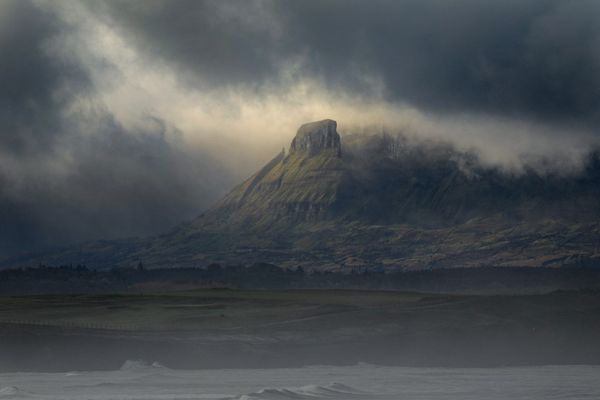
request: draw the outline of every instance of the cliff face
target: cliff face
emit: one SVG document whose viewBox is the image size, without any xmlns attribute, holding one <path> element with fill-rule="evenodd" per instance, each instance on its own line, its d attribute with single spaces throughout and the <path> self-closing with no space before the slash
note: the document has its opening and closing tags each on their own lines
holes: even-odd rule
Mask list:
<svg viewBox="0 0 600 400">
<path fill-rule="evenodd" d="M 330 119 L 326 119 L 320 121 L 308 123 L 301 126 L 298 130 L 296 135 L 291 143 L 290 150 L 291 154 L 305 155 L 312 156 L 324 152 L 333 154 L 340 158 L 341 154 L 341 148 L 340 137 L 337 131 L 337 122 Z"/>
<path fill-rule="evenodd" d="M 339 188 L 345 172 L 344 162 L 341 158 L 341 148 L 340 137 L 336 129 L 337 123 L 332 120 L 325 120 L 302 125 L 290 145 L 290 153 L 286 156 L 283 151 L 268 163 L 259 171 L 227 195 L 214 209 L 221 217 L 233 222 L 264 225 L 275 223 L 319 220 L 330 216 L 331 208 L 336 201 Z"/>
</svg>

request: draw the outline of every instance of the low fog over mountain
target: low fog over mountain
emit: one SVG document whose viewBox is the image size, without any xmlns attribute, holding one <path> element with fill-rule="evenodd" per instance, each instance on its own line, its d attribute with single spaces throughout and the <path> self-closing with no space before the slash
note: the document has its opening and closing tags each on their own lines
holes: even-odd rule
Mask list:
<svg viewBox="0 0 600 400">
<path fill-rule="evenodd" d="M 386 132 L 392 137 L 401 132 L 416 142 L 442 150 L 446 145 L 467 157 L 460 162 L 475 170 L 470 178 L 483 174 L 497 181 L 496 194 L 508 176 L 519 176 L 521 184 L 539 173 L 545 176 L 586 175 L 591 153 L 598 144 L 600 10 L 597 1 L 568 2 L 544 0 L 482 2 L 464 0 L 442 6 L 434 1 L 373 2 L 351 1 L 132 1 L 61 1 L 5 0 L 0 3 L 0 86 L 0 254 L 3 258 L 84 241 L 159 234 L 197 216 L 290 143 L 296 128 L 305 122 L 334 118 L 345 136 L 342 155 L 351 154 L 351 132 Z M 453 201 L 444 207 L 444 218 L 467 218 Z M 484 173 L 471 166 L 472 157 L 491 170 Z M 395 160 L 378 169 L 379 175 L 401 160 Z M 371 217 L 376 219 L 375 205 L 370 202 Z M 397 178 L 381 178 L 390 184 Z"/>
</svg>

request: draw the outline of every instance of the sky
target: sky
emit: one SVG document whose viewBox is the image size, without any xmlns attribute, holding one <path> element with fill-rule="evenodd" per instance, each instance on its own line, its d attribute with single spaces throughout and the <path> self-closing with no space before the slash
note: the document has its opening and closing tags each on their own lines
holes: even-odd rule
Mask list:
<svg viewBox="0 0 600 400">
<path fill-rule="evenodd" d="M 326 118 L 336 119 L 341 134 L 382 130 L 450 143 L 459 150 L 475 152 L 483 165 L 518 174 L 528 165 L 542 165 L 549 170 L 576 174 L 589 152 L 597 148 L 600 135 L 600 5 L 599 1 L 501 0 L 312 1 L 224 0 L 220 1 L 156 0 L 120 1 L 0 0 L 0 258 L 82 241 L 158 234 L 198 214 L 288 145 L 300 123 Z"/>
</svg>

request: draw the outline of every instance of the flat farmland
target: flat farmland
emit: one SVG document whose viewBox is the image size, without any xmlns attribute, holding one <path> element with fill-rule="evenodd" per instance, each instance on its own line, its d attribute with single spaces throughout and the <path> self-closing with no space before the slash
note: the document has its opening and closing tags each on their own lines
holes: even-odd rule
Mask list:
<svg viewBox="0 0 600 400">
<path fill-rule="evenodd" d="M 600 347 L 596 339 L 600 333 L 600 291 L 568 291 L 537 295 L 507 296 L 449 295 L 403 292 L 336 290 L 299 290 L 277 291 L 215 289 L 202 289 L 189 291 L 139 294 L 13 296 L 0 298 L 0 370 L 37 370 L 115 369 L 127 360 L 140 359 L 157 362 L 175 368 L 216 368 L 270 366 L 275 367 L 320 364 L 346 365 L 361 362 L 390 365 L 433 366 L 478 366 L 600 363 Z"/>
</svg>

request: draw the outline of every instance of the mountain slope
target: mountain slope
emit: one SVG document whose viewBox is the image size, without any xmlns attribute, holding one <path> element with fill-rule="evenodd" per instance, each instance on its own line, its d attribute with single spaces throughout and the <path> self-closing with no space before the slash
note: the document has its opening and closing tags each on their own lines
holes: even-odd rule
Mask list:
<svg viewBox="0 0 600 400">
<path fill-rule="evenodd" d="M 345 171 L 344 163 L 339 154 L 340 149 L 339 136 L 335 131 L 336 121 L 322 121 L 324 125 L 331 126 L 337 138 L 337 142 L 330 147 L 326 144 L 314 144 L 307 149 L 295 148 L 293 143 L 289 155 L 285 156 L 283 151 L 249 179 L 233 190 L 213 208 L 212 213 L 225 216 L 232 220 L 260 225 L 277 220 L 313 220 L 328 217 L 331 206 L 336 202 L 338 190 Z M 201 218 L 197 226 L 201 226 L 203 222 Z"/>
<path fill-rule="evenodd" d="M 404 137 L 348 135 L 341 140 L 334 120 L 324 120 L 301 126 L 291 144 L 289 154 L 282 151 L 254 175 L 234 189 L 212 208 L 194 220 L 158 237 L 143 240 L 94 243 L 70 248 L 34 259 L 50 264 L 79 263 L 100 267 L 119 265 L 134 266 L 141 261 L 147 266 L 201 266 L 213 262 L 228 264 L 247 264 L 255 262 L 271 262 L 287 267 L 330 269 L 376 268 L 392 269 L 401 268 L 411 269 L 486 266 L 588 266 L 600 264 L 600 164 L 597 157 L 590 158 L 587 169 L 577 176 L 541 175 L 532 170 L 518 175 L 511 175 L 480 166 L 475 156 L 457 152 L 449 146 L 433 143 L 409 143 Z"/>
</svg>

